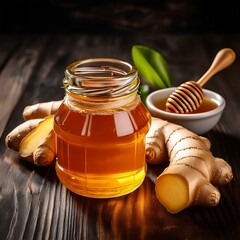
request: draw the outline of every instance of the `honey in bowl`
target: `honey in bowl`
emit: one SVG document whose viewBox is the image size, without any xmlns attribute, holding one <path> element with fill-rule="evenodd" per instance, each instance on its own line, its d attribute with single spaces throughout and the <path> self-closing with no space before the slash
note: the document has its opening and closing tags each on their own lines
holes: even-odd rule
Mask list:
<svg viewBox="0 0 240 240">
<path fill-rule="evenodd" d="M 200 106 L 199 107 L 199 108 L 192 112 L 188 113 L 183 113 L 186 114 L 191 114 L 202 113 L 210 111 L 216 108 L 217 108 L 218 104 L 214 101 L 208 98 L 203 98 L 203 100 Z M 155 102 L 155 106 L 161 110 L 166 111 L 166 104 L 167 98 L 162 98 L 164 99 L 159 99 Z"/>
<path fill-rule="evenodd" d="M 204 97 L 204 101 L 200 109 L 198 109 L 199 112 L 187 114 L 181 114 L 165 111 L 165 104 L 166 100 L 169 96 L 176 88 L 172 88 L 167 88 L 154 91 L 148 95 L 146 100 L 146 104 L 150 112 L 153 117 L 157 117 L 170 122 L 180 125 L 197 134 L 200 135 L 204 134 L 213 128 L 217 124 L 221 117 L 226 104 L 225 100 L 222 96 L 217 93 L 207 89 L 203 89 Z"/>
</svg>

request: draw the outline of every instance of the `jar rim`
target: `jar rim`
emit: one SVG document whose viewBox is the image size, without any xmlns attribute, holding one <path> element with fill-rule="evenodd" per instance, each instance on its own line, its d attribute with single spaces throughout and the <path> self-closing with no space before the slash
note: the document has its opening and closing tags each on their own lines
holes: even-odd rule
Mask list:
<svg viewBox="0 0 240 240">
<path fill-rule="evenodd" d="M 63 84 L 66 91 L 72 94 L 82 96 L 95 97 L 99 96 L 104 97 L 117 97 L 130 94 L 134 92 L 138 89 L 140 83 L 140 79 L 138 77 L 138 72 L 135 66 L 133 66 L 129 63 L 118 59 L 110 58 L 91 58 L 74 62 L 67 67 L 65 71 L 65 77 L 63 81 Z"/>
</svg>

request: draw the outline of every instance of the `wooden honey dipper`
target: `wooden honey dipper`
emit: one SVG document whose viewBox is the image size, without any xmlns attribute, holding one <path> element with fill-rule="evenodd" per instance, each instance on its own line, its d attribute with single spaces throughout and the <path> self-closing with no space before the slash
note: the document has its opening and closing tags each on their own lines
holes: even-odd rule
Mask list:
<svg viewBox="0 0 240 240">
<path fill-rule="evenodd" d="M 178 87 L 168 98 L 166 104 L 166 111 L 177 113 L 188 113 L 193 111 L 197 109 L 201 105 L 203 98 L 203 93 L 202 86 L 215 74 L 224 69 L 234 62 L 236 56 L 234 51 L 229 48 L 224 48 L 219 51 L 215 57 L 210 67 L 207 71 L 197 82 L 193 81 L 189 81 L 185 82 Z"/>
</svg>

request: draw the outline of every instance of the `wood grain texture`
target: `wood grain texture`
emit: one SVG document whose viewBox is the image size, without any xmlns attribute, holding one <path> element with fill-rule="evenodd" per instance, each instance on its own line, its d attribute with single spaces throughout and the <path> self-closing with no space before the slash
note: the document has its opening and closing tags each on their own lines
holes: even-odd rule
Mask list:
<svg viewBox="0 0 240 240">
<path fill-rule="evenodd" d="M 130 53 L 132 45 L 137 44 L 147 45 L 161 52 L 168 62 L 172 75 L 173 86 L 176 86 L 182 82 L 191 79 L 195 80 L 205 72 L 218 50 L 224 47 L 232 47 L 238 55 L 240 51 L 240 35 L 227 36 L 213 35 L 202 36 L 192 35 L 174 35 L 158 34 L 150 35 L 132 34 L 127 35 L 109 34 L 75 34 L 77 35 L 10 36 L 0 37 L 0 64 L 1 68 L 0 83 L 0 103 L 1 108 L 0 119 L 0 239 L 58 239 L 62 240 L 69 239 L 160 239 L 213 239 L 238 239 L 240 235 L 240 132 L 239 124 L 240 120 L 240 87 L 238 83 L 240 74 L 239 65 L 239 59 L 228 69 L 220 73 L 206 84 L 206 88 L 216 91 L 225 97 L 227 105 L 220 122 L 210 131 L 206 135 L 211 141 L 213 154 L 226 160 L 232 166 L 234 177 L 231 183 L 221 187 L 221 200 L 218 206 L 210 208 L 193 207 L 174 215 L 167 212 L 158 201 L 155 196 L 154 183 L 156 178 L 168 164 L 148 165 L 148 174 L 144 182 L 137 190 L 130 194 L 122 197 L 111 199 L 92 199 L 79 196 L 67 190 L 59 181 L 55 173 L 54 167 L 37 167 L 19 158 L 18 153 L 6 148 L 4 141 L 6 134 L 23 121 L 22 116 L 22 110 L 27 105 L 43 101 L 58 100 L 63 98 L 64 92 L 61 87 L 65 69 L 71 62 L 81 59 L 95 57 L 113 57 L 132 62 Z"/>
</svg>

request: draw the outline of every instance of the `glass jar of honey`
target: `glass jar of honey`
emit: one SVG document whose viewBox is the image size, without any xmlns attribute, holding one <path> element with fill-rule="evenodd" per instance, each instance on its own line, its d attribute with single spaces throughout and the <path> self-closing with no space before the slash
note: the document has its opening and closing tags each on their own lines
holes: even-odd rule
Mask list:
<svg viewBox="0 0 240 240">
<path fill-rule="evenodd" d="M 139 82 L 138 73 L 135 67 L 128 63 L 117 59 L 101 58 L 96 58 L 75 62 L 68 66 L 65 72 L 65 77 L 63 81 L 66 94 L 63 102 L 55 116 L 54 126 L 54 130 L 56 134 L 57 150 L 57 156 L 56 171 L 60 180 L 69 190 L 83 196 L 98 198 L 107 198 L 121 196 L 130 193 L 140 186 L 144 179 L 146 174 L 145 151 L 145 136 L 149 129 L 151 118 L 149 113 L 140 99 L 137 93 Z"/>
</svg>

